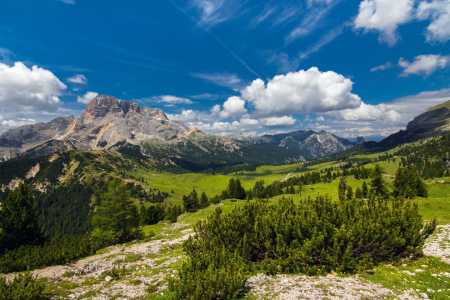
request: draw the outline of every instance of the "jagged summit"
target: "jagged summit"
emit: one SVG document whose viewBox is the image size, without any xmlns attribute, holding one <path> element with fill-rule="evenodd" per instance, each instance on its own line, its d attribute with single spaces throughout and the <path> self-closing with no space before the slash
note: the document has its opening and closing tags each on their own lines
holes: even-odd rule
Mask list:
<svg viewBox="0 0 450 300">
<path fill-rule="evenodd" d="M 154 139 L 165 141 L 169 141 L 181 138 L 190 134 L 194 131 L 197 134 L 202 134 L 198 129 L 192 130 L 180 122 L 170 121 L 165 113 L 161 110 L 149 107 L 141 107 L 138 103 L 117 99 L 113 96 L 99 95 L 88 104 L 83 114 L 77 120 L 73 117 L 59 117 L 47 123 L 39 123 L 32 125 L 27 125 L 9 130 L 0 136 L 0 156 L 6 160 L 30 149 L 49 141 L 54 140 L 53 147 L 47 147 L 49 152 L 68 149 L 90 150 L 110 147 L 120 142 L 125 142 L 138 145 L 141 141 Z"/>
<path fill-rule="evenodd" d="M 62 150 L 77 150 L 86 151 L 98 149 L 106 149 L 120 151 L 128 154 L 146 156 L 193 170 L 200 170 L 205 167 L 212 168 L 225 164 L 248 162 L 262 162 L 271 164 L 288 163 L 312 158 L 342 151 L 352 146 L 350 142 L 325 131 L 318 133 L 311 130 L 305 131 L 301 130 L 279 135 L 267 135 L 260 138 L 246 138 L 239 131 L 228 137 L 224 137 L 204 134 L 197 128 L 192 129 L 180 122 L 170 120 L 162 110 L 145 106 L 141 107 L 139 103 L 117 99 L 108 95 L 99 95 L 88 104 L 83 114 L 77 120 L 73 117 L 58 118 L 48 123 L 40 123 L 12 129 L 0 136 L 0 160 L 7 160 L 22 154 L 28 157 L 44 156 Z"/>
</svg>

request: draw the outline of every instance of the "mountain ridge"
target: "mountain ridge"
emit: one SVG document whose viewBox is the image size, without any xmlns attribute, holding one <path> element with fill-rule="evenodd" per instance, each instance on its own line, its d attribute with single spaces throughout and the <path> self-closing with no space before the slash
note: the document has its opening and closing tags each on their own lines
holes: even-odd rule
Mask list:
<svg viewBox="0 0 450 300">
<path fill-rule="evenodd" d="M 124 150 L 124 145 L 128 143 L 125 150 L 138 156 L 161 159 L 166 158 L 169 163 L 185 168 L 196 165 L 192 170 L 199 171 L 198 159 L 207 169 L 225 165 L 250 162 L 255 163 L 281 164 L 301 161 L 346 150 L 354 144 L 325 131 L 318 133 L 311 130 L 301 130 L 279 135 L 266 135 L 260 138 L 247 138 L 238 133 L 228 137 L 224 137 L 206 134 L 195 128 L 191 129 L 181 122 L 170 120 L 162 110 L 145 106 L 141 107 L 138 103 L 119 99 L 106 95 L 99 95 L 88 104 L 83 114 L 77 120 L 73 116 L 57 118 L 49 122 L 23 126 L 9 130 L 0 136 L 0 156 L 3 161 L 16 157 L 38 157 L 64 150 L 78 150 L 87 151 L 101 149 Z M 255 148 L 259 150 L 261 159 L 259 159 Z"/>
</svg>

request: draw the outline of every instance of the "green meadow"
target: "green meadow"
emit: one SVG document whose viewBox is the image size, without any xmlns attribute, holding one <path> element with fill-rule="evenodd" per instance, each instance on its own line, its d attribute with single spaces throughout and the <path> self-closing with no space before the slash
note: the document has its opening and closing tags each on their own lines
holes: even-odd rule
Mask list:
<svg viewBox="0 0 450 300">
<path fill-rule="evenodd" d="M 220 193 L 226 188 L 230 178 L 239 178 L 246 190 L 253 188 L 256 181 L 263 180 L 268 184 L 278 180 L 284 180 L 290 172 L 289 177 L 300 175 L 310 172 L 319 172 L 328 168 L 338 166 L 339 162 L 333 161 L 306 167 L 301 163 L 276 166 L 260 166 L 254 171 L 248 171 L 238 172 L 239 175 L 232 174 L 222 175 L 214 175 L 202 173 L 195 173 L 177 174 L 166 172 L 160 172 L 138 167 L 135 171 L 135 176 L 143 179 L 152 187 L 169 193 L 170 197 L 164 201 L 168 205 L 182 205 L 182 195 L 188 195 L 194 188 L 200 193 L 204 191 L 209 198 Z M 440 181 L 450 181 L 450 177 L 426 180 L 429 191 L 429 198 L 414 197 L 413 201 L 417 202 L 425 220 L 430 220 L 437 216 L 440 224 L 450 223 L 450 184 L 437 183 Z M 339 178 L 327 183 L 320 183 L 309 186 L 304 186 L 301 197 L 315 197 L 319 195 L 328 195 L 334 199 L 338 197 L 338 188 Z M 384 171 L 384 179 L 392 190 L 394 176 L 402 157 L 395 157 L 395 160 L 379 162 Z M 375 154 L 353 156 L 351 160 L 360 162 L 374 159 L 381 155 L 394 153 L 394 149 L 386 152 Z M 358 187 L 362 188 L 363 180 L 370 184 L 370 179 L 354 179 L 353 176 L 348 176 L 347 181 L 352 188 L 354 193 Z M 364 166 L 368 168 L 373 168 L 375 164 L 371 163 Z M 300 195 L 285 195 L 294 197 L 294 200 L 299 199 Z"/>
</svg>

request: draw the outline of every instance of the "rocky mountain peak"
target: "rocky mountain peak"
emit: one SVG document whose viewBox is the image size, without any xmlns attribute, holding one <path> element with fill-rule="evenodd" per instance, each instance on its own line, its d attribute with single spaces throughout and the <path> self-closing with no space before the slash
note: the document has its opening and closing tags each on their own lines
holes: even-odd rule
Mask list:
<svg viewBox="0 0 450 300">
<path fill-rule="evenodd" d="M 129 112 L 133 112 L 140 113 L 142 110 L 139 104 L 134 102 L 116 99 L 115 97 L 106 95 L 100 95 L 91 100 L 82 116 L 88 115 L 92 117 L 97 118 L 106 116 L 106 114 L 111 113 L 122 113 L 125 115 Z"/>
</svg>

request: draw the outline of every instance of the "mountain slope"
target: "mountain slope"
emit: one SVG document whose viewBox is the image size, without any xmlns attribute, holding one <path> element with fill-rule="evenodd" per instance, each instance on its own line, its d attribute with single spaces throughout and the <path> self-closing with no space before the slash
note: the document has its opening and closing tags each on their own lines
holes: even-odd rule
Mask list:
<svg viewBox="0 0 450 300">
<path fill-rule="evenodd" d="M 99 149 L 110 149 L 140 158 L 159 160 L 157 164 L 183 168 L 193 171 L 216 170 L 221 167 L 244 163 L 273 164 L 286 164 L 342 151 L 351 146 L 350 142 L 325 132 L 317 133 L 313 131 L 295 131 L 287 134 L 267 136 L 257 139 L 243 137 L 237 133 L 231 137 L 222 137 L 204 134 L 196 128 L 191 129 L 180 122 L 169 120 L 163 111 L 148 107 L 142 107 L 137 103 L 117 99 L 111 96 L 101 95 L 91 101 L 80 118 L 76 119 L 72 117 L 58 118 L 50 122 L 24 126 L 10 130 L 0 136 L 0 159 L 4 161 L 18 156 L 32 158 L 49 155 L 62 150 L 78 150 L 87 151 Z"/>
<path fill-rule="evenodd" d="M 346 150 L 354 146 L 354 144 L 347 140 L 336 136 L 326 131 L 317 132 L 310 130 L 300 130 L 282 134 L 270 135 L 265 135 L 258 139 L 262 142 L 270 143 L 270 144 L 288 149 L 300 150 L 304 155 L 306 159 L 311 159 L 336 153 Z"/>
<path fill-rule="evenodd" d="M 379 142 L 369 141 L 358 144 L 351 148 L 328 157 L 319 158 L 313 163 L 326 160 L 328 161 L 335 160 L 339 160 L 353 155 L 362 154 L 382 152 L 392 149 L 403 144 L 415 142 L 424 139 L 435 137 L 450 132 L 450 100 L 436 106 L 428 109 L 427 112 L 421 114 L 408 123 L 406 129 L 390 135 L 381 141 Z"/>
</svg>

